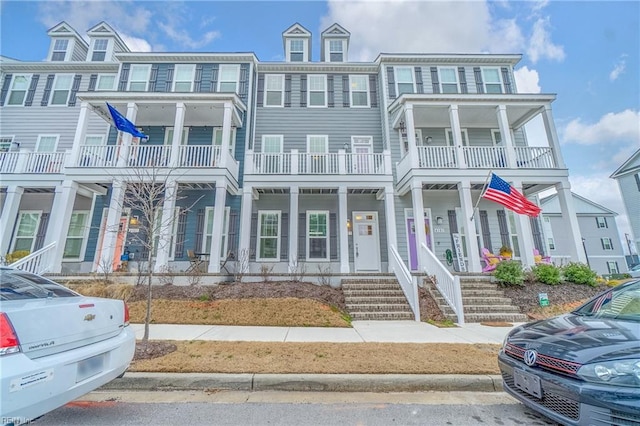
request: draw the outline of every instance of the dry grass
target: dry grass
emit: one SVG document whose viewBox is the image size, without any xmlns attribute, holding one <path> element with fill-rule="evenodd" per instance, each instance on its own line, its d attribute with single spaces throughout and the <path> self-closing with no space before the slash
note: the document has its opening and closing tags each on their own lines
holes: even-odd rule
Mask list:
<svg viewBox="0 0 640 426">
<path fill-rule="evenodd" d="M 106 298 L 119 299 L 127 301 L 135 293 L 135 288 L 128 284 L 110 284 L 100 281 L 92 281 L 94 282 L 78 283 L 70 283 L 64 284 L 69 288 L 80 293 L 85 296 L 94 297 L 101 297 Z"/>
<path fill-rule="evenodd" d="M 134 361 L 129 371 L 149 372 L 253 373 L 308 373 L 331 374 L 499 374 L 497 363 L 498 345 L 486 344 L 411 344 L 389 343 L 301 343 L 190 341 L 175 341 L 176 351 L 159 358 Z"/>
</svg>

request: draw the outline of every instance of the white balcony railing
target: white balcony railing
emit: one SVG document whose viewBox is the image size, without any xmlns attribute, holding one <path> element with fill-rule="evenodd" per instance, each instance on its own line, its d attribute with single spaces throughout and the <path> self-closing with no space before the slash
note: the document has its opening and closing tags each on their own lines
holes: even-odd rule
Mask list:
<svg viewBox="0 0 640 426">
<path fill-rule="evenodd" d="M 167 167 L 171 166 L 171 145 L 134 145 L 130 147 L 127 165 L 137 167 Z"/>
<path fill-rule="evenodd" d="M 6 152 L 0 153 L 0 172 L 9 174 L 14 173 L 57 174 L 63 171 L 66 152 L 35 152 L 22 151 L 18 152 Z"/>
<path fill-rule="evenodd" d="M 90 168 L 105 168 L 116 167 L 121 147 L 116 145 L 85 145 L 80 147 L 78 166 Z"/>
<path fill-rule="evenodd" d="M 454 147 L 448 146 L 418 146 L 419 168 L 458 168 L 458 163 Z"/>
<path fill-rule="evenodd" d="M 545 168 L 553 168 L 557 167 L 554 159 L 552 147 L 515 147 L 517 166 L 519 168 L 532 168 L 536 169 Z"/>
<path fill-rule="evenodd" d="M 311 175 L 336 175 L 340 174 L 357 175 L 382 175 L 391 173 L 391 161 L 388 151 L 381 153 L 347 153 L 342 150 L 336 153 L 298 153 L 296 149 L 289 153 L 255 153 L 251 151 L 247 151 L 247 173 L 267 175 L 276 174 L 287 174 L 296 175 L 300 174 Z"/>
<path fill-rule="evenodd" d="M 484 168 L 488 169 L 503 168 L 507 168 L 508 166 L 506 153 L 504 147 L 482 146 L 465 146 L 463 149 L 466 165 L 470 168 Z"/>
<path fill-rule="evenodd" d="M 300 174 L 339 174 L 338 161 L 338 153 L 326 153 L 322 154 L 312 153 L 300 153 L 298 156 L 299 160 L 298 165 L 298 170 Z"/>
<path fill-rule="evenodd" d="M 180 167 L 191 167 L 196 168 L 215 167 L 220 164 L 220 146 L 206 145 L 180 145 L 179 164 Z"/>
</svg>

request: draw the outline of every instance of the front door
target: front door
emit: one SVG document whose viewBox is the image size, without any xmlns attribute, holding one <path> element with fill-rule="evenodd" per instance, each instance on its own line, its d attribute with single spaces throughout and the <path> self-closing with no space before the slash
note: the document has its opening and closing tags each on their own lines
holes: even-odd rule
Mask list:
<svg viewBox="0 0 640 426">
<path fill-rule="evenodd" d="M 378 221 L 377 212 L 353 212 L 353 235 L 354 265 L 355 271 L 380 271 L 380 255 L 379 244 Z"/>
<path fill-rule="evenodd" d="M 409 251 L 410 269 L 414 271 L 418 269 L 418 259 L 417 240 L 415 224 L 415 221 L 413 217 L 407 219 L 407 227 L 408 241 Z M 426 216 L 424 219 L 427 244 L 427 248 L 431 249 L 431 242 L 429 220 Z"/>
</svg>

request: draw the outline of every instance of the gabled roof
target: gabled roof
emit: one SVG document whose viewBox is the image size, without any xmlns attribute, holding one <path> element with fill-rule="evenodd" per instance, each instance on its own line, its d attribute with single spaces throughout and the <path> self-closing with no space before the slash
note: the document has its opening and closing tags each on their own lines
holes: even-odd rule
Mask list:
<svg viewBox="0 0 640 426">
<path fill-rule="evenodd" d="M 120 37 L 116 31 L 109 25 L 103 21 L 88 30 L 87 33 L 89 36 L 98 37 L 110 36 L 114 37 L 122 49 L 122 50 L 126 52 L 130 52 L 130 50 L 124 41 Z"/>
<path fill-rule="evenodd" d="M 336 23 L 335 23 L 329 27 L 322 32 L 321 35 L 323 37 L 339 37 L 341 38 L 350 36 L 350 33 L 345 29 L 343 27 Z"/>
<path fill-rule="evenodd" d="M 311 32 L 309 31 L 299 23 L 296 23 L 283 32 L 283 37 L 311 37 Z"/>
<path fill-rule="evenodd" d="M 64 21 L 63 21 L 48 30 L 47 34 L 51 37 L 56 37 L 60 36 L 65 37 L 72 37 L 76 39 L 86 47 L 88 48 L 88 44 L 76 30 Z"/>
<path fill-rule="evenodd" d="M 615 216 L 619 215 L 615 212 L 586 198 L 572 192 L 574 207 L 576 214 L 597 215 L 611 215 Z M 557 192 L 540 200 L 540 206 L 542 209 L 542 214 L 561 214 L 561 210 Z"/>
<path fill-rule="evenodd" d="M 640 171 L 640 148 L 636 152 L 631 155 L 629 159 L 624 162 L 610 177 L 611 178 L 615 179 L 623 175 L 634 172 Z"/>
</svg>

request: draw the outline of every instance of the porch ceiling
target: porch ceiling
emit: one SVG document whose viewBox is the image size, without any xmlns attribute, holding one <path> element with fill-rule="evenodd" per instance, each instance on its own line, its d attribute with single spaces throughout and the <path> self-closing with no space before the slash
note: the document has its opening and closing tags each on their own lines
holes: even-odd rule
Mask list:
<svg viewBox="0 0 640 426">
<path fill-rule="evenodd" d="M 424 190 L 453 190 L 457 191 L 458 187 L 456 183 L 423 183 L 422 188 Z M 523 192 L 526 194 L 530 190 L 537 187 L 537 184 L 533 183 L 529 184 L 523 182 Z M 471 190 L 482 190 L 484 187 L 484 183 L 473 183 L 469 186 Z"/>
<path fill-rule="evenodd" d="M 495 105 L 458 105 L 458 113 L 461 127 L 487 128 L 485 127 L 495 128 L 499 127 Z M 432 127 L 436 128 L 447 127 L 451 127 L 449 109 L 449 105 L 414 105 L 414 120 L 416 127 Z M 517 127 L 528 121 L 540 111 L 540 106 L 533 107 L 529 105 L 508 105 L 506 110 L 510 128 Z"/>
</svg>

